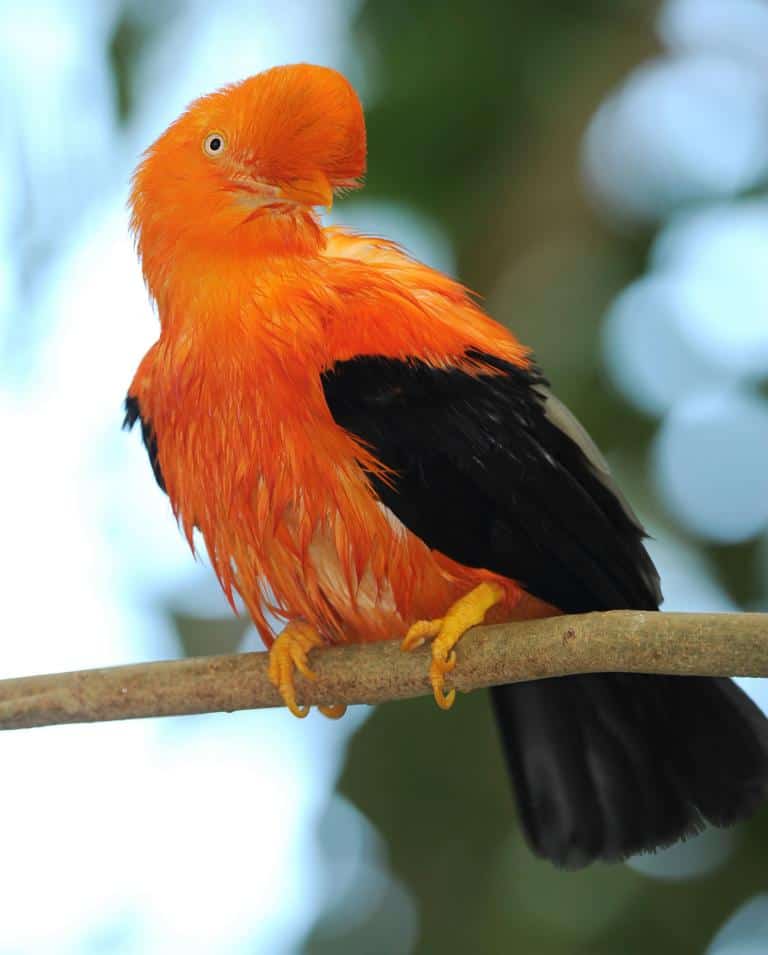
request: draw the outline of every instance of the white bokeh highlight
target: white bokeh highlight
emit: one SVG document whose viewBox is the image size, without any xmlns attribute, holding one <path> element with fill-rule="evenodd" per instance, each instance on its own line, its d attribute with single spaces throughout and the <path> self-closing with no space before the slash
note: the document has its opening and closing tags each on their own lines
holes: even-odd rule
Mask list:
<svg viewBox="0 0 768 955">
<path fill-rule="evenodd" d="M 618 91 L 601 105 L 588 129 L 584 147 L 584 166 L 588 185 L 606 209 L 623 220 L 655 220 L 684 203 L 732 195 L 757 183 L 768 168 L 768 89 L 764 73 L 753 63 L 710 53 L 690 54 L 684 57 L 661 58 L 637 68 Z"/>
<path fill-rule="evenodd" d="M 761 199 L 714 205 L 673 218 L 656 239 L 651 254 L 651 267 L 676 287 L 678 327 L 690 350 L 715 367 L 719 376 L 759 377 L 768 376 L 768 271 L 765 267 L 768 257 L 768 201 Z"/>
<path fill-rule="evenodd" d="M 756 535 L 768 525 L 768 402 L 754 395 L 736 392 L 715 392 L 682 400 L 664 419 L 656 440 L 654 454 L 657 482 L 661 495 L 677 518 L 694 533 L 711 540 L 725 543 L 741 541 Z"/>
<path fill-rule="evenodd" d="M 696 835 L 667 848 L 660 849 L 655 852 L 636 855 L 627 860 L 626 865 L 635 871 L 649 878 L 669 882 L 680 882 L 709 875 L 728 861 L 737 843 L 737 838 L 733 829 L 720 829 L 708 828 Z"/>
<path fill-rule="evenodd" d="M 710 388 L 715 381 L 724 384 L 737 380 L 734 372 L 721 366 L 703 349 L 694 347 L 687 333 L 686 289 L 675 275 L 652 273 L 633 282 L 617 296 L 606 314 L 603 329 L 603 341 L 607 370 L 615 387 L 627 397 L 632 404 L 651 415 L 661 415 L 691 393 Z"/>
<path fill-rule="evenodd" d="M 764 955 L 768 936 L 768 894 L 762 893 L 742 904 L 719 931 L 706 950 L 705 955 Z"/>
<path fill-rule="evenodd" d="M 679 53 L 690 52 L 710 51 L 720 54 L 724 53 L 741 58 L 750 58 L 763 65 L 768 61 L 768 4 L 763 0 L 669 0 L 662 5 L 658 20 L 658 31 L 662 40 L 669 49 Z"/>
</svg>

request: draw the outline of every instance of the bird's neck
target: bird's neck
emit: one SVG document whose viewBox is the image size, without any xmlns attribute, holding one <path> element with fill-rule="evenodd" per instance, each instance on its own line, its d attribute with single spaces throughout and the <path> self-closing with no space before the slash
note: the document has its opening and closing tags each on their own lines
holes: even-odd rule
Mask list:
<svg viewBox="0 0 768 955">
<path fill-rule="evenodd" d="M 323 351 L 323 308 L 311 305 L 318 293 L 318 273 L 323 270 L 318 251 L 314 255 L 250 249 L 246 251 L 189 249 L 175 257 L 173 265 L 165 280 L 150 287 L 157 304 L 162 338 L 170 348 L 171 364 L 191 367 L 204 355 L 210 373 L 214 366 L 231 369 L 243 361 L 255 368 L 261 360 L 288 353 L 295 369 L 319 364 Z"/>
<path fill-rule="evenodd" d="M 290 261 L 296 263 L 314 258 L 324 250 L 326 241 L 323 229 L 313 211 L 301 209 L 290 215 L 263 215 L 234 230 L 203 232 L 196 230 L 142 229 L 138 236 L 138 248 L 146 283 L 162 314 L 174 312 L 181 303 L 197 296 L 202 287 L 217 287 L 227 299 L 232 293 L 226 282 L 239 276 L 278 270 L 281 262 Z"/>
</svg>

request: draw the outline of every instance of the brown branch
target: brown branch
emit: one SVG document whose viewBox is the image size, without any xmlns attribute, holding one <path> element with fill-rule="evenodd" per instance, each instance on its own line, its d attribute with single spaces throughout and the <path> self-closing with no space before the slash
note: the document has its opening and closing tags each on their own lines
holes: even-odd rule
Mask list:
<svg viewBox="0 0 768 955">
<path fill-rule="evenodd" d="M 466 692 L 491 685 L 573 674 L 604 671 L 731 676 L 768 676 L 768 614 L 698 614 L 613 611 L 481 627 L 467 634 L 457 649 L 458 665 L 447 685 Z M 282 702 L 267 678 L 267 653 L 247 653 L 238 655 L 206 657 L 2 680 L 0 684 L 0 730 L 44 725 L 213 712 L 279 706 Z M 319 679 L 310 683 L 297 675 L 298 700 L 308 703 L 375 703 L 430 694 L 427 648 L 404 654 L 396 641 L 364 645 L 347 645 L 313 653 L 310 661 Z"/>
</svg>

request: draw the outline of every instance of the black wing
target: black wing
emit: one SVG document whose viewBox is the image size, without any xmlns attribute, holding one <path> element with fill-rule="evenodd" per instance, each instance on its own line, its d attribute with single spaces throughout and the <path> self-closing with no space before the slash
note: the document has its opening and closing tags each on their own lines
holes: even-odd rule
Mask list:
<svg viewBox="0 0 768 955">
<path fill-rule="evenodd" d="M 623 608 L 655 609 L 661 598 L 656 571 L 643 546 L 643 530 L 612 482 L 600 455 L 582 428 L 548 392 L 541 376 L 484 355 L 469 355 L 494 367 L 500 374 L 471 375 L 455 369 L 435 370 L 417 360 L 397 361 L 372 355 L 337 364 L 322 377 L 327 402 L 337 423 L 366 443 L 397 475 L 392 489 L 371 474 L 376 492 L 401 521 L 428 544 L 464 564 L 484 567 L 518 580 L 530 592 L 568 612 Z M 535 853 L 574 869 L 596 859 L 615 861 L 638 851 L 666 845 L 701 828 L 702 818 L 721 826 L 750 814 L 768 793 L 768 724 L 759 709 L 729 680 L 608 673 L 547 679 L 491 688 L 507 762 L 517 796 L 520 822 Z"/>
<path fill-rule="evenodd" d="M 138 400 L 135 396 L 128 395 L 125 400 L 125 415 L 123 423 L 123 428 L 130 431 L 138 419 L 141 423 L 142 437 L 156 481 L 163 492 L 167 493 L 166 487 L 158 459 L 157 438 L 150 421 L 142 416 Z"/>
<path fill-rule="evenodd" d="M 380 461 L 396 473 L 392 488 L 371 474 L 376 493 L 401 522 L 433 548 L 464 565 L 482 567 L 519 581 L 528 592 L 568 612 L 623 608 L 656 609 L 661 599 L 658 575 L 642 543 L 645 533 L 613 484 L 594 445 L 564 407 L 548 394 L 545 381 L 535 368 L 523 369 L 489 355 L 469 351 L 467 357 L 491 367 L 498 373 L 471 374 L 457 369 L 435 369 L 417 359 L 404 361 L 377 356 L 365 356 L 337 363 L 321 377 L 326 400 L 335 421 L 370 447 Z"/>
</svg>

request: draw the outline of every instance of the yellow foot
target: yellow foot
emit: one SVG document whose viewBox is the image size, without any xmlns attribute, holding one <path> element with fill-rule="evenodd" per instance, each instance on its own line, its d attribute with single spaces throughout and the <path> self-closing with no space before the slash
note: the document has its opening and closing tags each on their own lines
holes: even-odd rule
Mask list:
<svg viewBox="0 0 768 955">
<path fill-rule="evenodd" d="M 300 622 L 293 622 L 288 624 L 270 648 L 268 676 L 270 680 L 279 691 L 286 705 L 294 716 L 301 718 L 306 717 L 310 710 L 310 706 L 299 706 L 296 700 L 294 680 L 294 673 L 297 669 L 307 680 L 317 680 L 316 674 L 309 667 L 307 655 L 311 649 L 324 646 L 325 642 L 318 632 L 308 624 Z M 317 707 L 323 715 L 333 719 L 341 718 L 346 710 L 345 705 L 325 705 Z"/>
<path fill-rule="evenodd" d="M 445 674 L 453 670 L 456 664 L 455 646 L 467 630 L 483 622 L 488 611 L 503 599 L 504 591 L 500 586 L 492 582 L 483 582 L 451 606 L 443 618 L 419 621 L 411 626 L 401 645 L 402 650 L 409 651 L 419 647 L 427 638 L 434 638 L 432 645 L 432 659 L 429 674 L 436 702 L 442 709 L 449 709 L 454 703 L 456 691 L 452 689 L 446 694 L 444 690 Z"/>
</svg>

